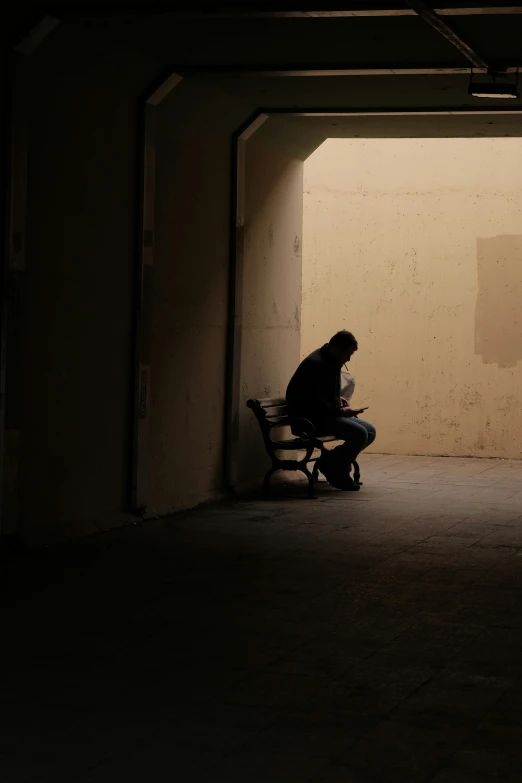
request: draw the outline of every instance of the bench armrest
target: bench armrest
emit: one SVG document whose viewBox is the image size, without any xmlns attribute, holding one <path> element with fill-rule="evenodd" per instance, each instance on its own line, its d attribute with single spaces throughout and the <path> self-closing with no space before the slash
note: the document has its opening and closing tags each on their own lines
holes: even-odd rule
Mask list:
<svg viewBox="0 0 522 783">
<path fill-rule="evenodd" d="M 316 435 L 315 427 L 310 421 L 303 418 L 292 418 L 290 422 L 292 433 L 300 437 L 305 437 L 309 439 L 315 439 Z"/>
</svg>

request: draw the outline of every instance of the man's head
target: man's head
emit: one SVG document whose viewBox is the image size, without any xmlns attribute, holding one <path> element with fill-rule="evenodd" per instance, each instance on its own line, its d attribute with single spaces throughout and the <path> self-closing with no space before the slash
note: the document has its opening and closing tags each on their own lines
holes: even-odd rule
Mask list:
<svg viewBox="0 0 522 783">
<path fill-rule="evenodd" d="M 338 361 L 341 366 L 347 362 L 349 362 L 352 355 L 358 348 L 357 340 L 351 332 L 343 330 L 336 333 L 329 341 L 329 349 L 332 356 L 334 358 Z"/>
</svg>

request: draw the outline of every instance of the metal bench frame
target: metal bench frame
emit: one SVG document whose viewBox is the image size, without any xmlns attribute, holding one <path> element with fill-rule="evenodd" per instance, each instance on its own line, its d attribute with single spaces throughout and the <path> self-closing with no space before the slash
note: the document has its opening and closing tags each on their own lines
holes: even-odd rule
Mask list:
<svg viewBox="0 0 522 783">
<path fill-rule="evenodd" d="M 315 493 L 315 484 L 319 479 L 319 472 L 317 462 L 326 450 L 324 444 L 338 440 L 335 436 L 316 436 L 315 429 L 312 423 L 305 419 L 292 418 L 288 416 L 285 398 L 266 398 L 247 400 L 247 406 L 253 411 L 260 426 L 266 450 L 271 459 L 272 465 L 264 477 L 263 488 L 264 494 L 269 494 L 271 476 L 279 470 L 303 472 L 308 481 L 308 498 L 313 499 L 317 497 Z M 286 426 L 291 427 L 292 431 L 300 433 L 289 439 L 273 439 L 272 431 Z M 278 457 L 277 452 L 284 451 L 298 451 L 305 450 L 305 456 L 300 460 L 282 459 Z M 354 469 L 354 482 L 360 482 L 360 473 L 358 464 L 355 460 L 352 464 Z M 310 463 L 315 463 L 311 472 L 308 467 Z M 319 451 L 318 455 L 313 456 L 315 451 Z"/>
</svg>

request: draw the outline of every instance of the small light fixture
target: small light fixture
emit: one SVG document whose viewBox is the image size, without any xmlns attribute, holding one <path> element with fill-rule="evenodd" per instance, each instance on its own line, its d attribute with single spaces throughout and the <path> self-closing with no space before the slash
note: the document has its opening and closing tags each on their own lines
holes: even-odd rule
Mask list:
<svg viewBox="0 0 522 783">
<path fill-rule="evenodd" d="M 515 85 L 508 81 L 497 82 L 497 77 L 506 78 L 506 74 L 495 74 L 493 71 L 488 74 L 491 78 L 491 82 L 473 82 L 473 69 L 471 69 L 468 93 L 472 96 L 477 98 L 500 99 L 515 99 L 519 98 L 518 85 L 518 68 Z"/>
</svg>

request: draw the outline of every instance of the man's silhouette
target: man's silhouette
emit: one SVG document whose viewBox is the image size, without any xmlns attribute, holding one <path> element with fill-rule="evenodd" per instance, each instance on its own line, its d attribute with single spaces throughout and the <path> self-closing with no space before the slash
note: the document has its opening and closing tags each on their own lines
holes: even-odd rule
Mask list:
<svg viewBox="0 0 522 783">
<path fill-rule="evenodd" d="M 289 383 L 286 395 L 287 408 L 290 416 L 308 420 L 314 425 L 316 436 L 333 435 L 344 443 L 328 453 L 318 461 L 318 467 L 332 486 L 346 490 L 358 490 L 359 486 L 350 476 L 350 466 L 360 452 L 374 441 L 376 436 L 375 428 L 369 423 L 356 417 L 366 409 L 353 409 L 340 395 L 341 368 L 348 362 L 358 347 L 357 341 L 351 332 L 343 330 L 335 334 L 327 344 L 315 351 L 302 361 Z"/>
</svg>

